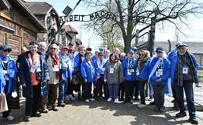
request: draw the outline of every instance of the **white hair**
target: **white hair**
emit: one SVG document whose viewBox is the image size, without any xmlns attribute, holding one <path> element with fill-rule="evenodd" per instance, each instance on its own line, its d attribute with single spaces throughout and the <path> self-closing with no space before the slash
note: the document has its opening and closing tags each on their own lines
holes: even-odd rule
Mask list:
<svg viewBox="0 0 203 125">
<path fill-rule="evenodd" d="M 127 55 L 123 52 L 119 54 L 121 55 L 119 56 L 123 56 L 123 57 Z"/>
<path fill-rule="evenodd" d="M 46 49 L 47 43 L 45 42 L 39 42 L 39 45 L 44 46 Z"/>
</svg>

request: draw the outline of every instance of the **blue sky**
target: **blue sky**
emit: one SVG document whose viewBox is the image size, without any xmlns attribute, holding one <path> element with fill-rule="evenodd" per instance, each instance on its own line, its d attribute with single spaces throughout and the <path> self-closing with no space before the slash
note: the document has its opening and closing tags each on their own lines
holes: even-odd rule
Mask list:
<svg viewBox="0 0 203 125">
<path fill-rule="evenodd" d="M 187 33 L 187 37 L 186 37 L 181 34 L 179 34 L 179 39 L 182 41 L 201 41 L 203 42 L 203 18 L 191 18 L 193 17 L 187 19 L 187 21 L 189 29 L 183 25 L 181 23 L 180 25 L 182 32 L 183 30 L 186 35 Z M 92 30 L 88 30 L 83 27 L 84 23 L 80 22 L 70 22 L 65 24 L 69 24 L 75 28 L 75 29 L 80 33 L 76 36 L 81 39 L 85 46 L 96 47 L 100 44 L 102 40 L 98 36 L 94 35 L 92 34 L 94 34 Z M 156 26 L 156 31 L 155 40 L 158 41 L 166 41 L 169 39 L 172 41 L 177 39 L 175 33 L 176 31 L 173 25 L 166 23 L 164 25 L 164 30 L 161 30 L 161 26 L 159 25 Z M 55 8 L 59 15 L 62 15 L 62 12 L 67 5 L 71 7 L 72 8 L 74 7 L 78 0 L 25 0 L 28 1 L 37 1 L 46 2 L 50 4 Z M 84 3 L 81 2 L 81 3 L 76 9 L 73 13 L 74 14 L 89 14 L 95 11 L 94 9 L 87 9 L 84 4 Z M 145 39 L 147 38 L 142 38 Z"/>
</svg>

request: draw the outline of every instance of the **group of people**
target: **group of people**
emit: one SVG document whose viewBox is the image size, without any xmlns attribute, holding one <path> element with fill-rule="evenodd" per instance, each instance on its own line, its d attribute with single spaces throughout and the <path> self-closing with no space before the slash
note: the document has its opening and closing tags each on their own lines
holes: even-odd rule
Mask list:
<svg viewBox="0 0 203 125">
<path fill-rule="evenodd" d="M 0 72 L 2 72 L 0 79 L 1 84 L 0 93 L 5 93 L 7 100 L 12 97 L 19 87 L 17 83 L 19 82 L 22 87 L 22 91 L 23 95 L 26 99 L 25 104 L 25 121 L 29 121 L 31 117 L 40 117 L 42 113 L 48 113 L 49 110 L 58 111 L 57 105 L 63 108 L 69 100 L 75 100 L 76 96 L 79 100 L 83 100 L 87 103 L 96 99 L 105 99 L 109 102 L 119 103 L 119 102 L 123 101 L 123 103 L 132 103 L 132 99 L 139 100 L 140 96 L 140 104 L 138 104 L 138 108 L 144 108 L 146 105 L 145 101 L 146 95 L 155 100 L 152 104 L 154 104 L 158 112 L 164 112 L 164 94 L 169 92 L 170 87 L 172 87 L 174 99 L 181 111 L 175 116 L 178 118 L 186 116 L 186 110 L 184 104 L 184 90 L 186 96 L 190 119 L 189 117 L 189 122 L 197 124 L 193 90 L 193 83 L 198 83 L 197 74 L 197 70 L 199 66 L 194 56 L 190 53 L 186 44 L 178 42 L 175 49 L 167 55 L 161 47 L 156 48 L 154 56 L 150 57 L 150 53 L 146 50 L 139 50 L 135 47 L 129 50 L 127 54 L 122 52 L 117 48 L 111 53 L 108 49 L 98 48 L 93 56 L 91 48 L 86 48 L 82 45 L 79 46 L 77 52 L 74 48 L 74 43 L 70 42 L 67 48 L 65 45 L 60 48 L 59 44 L 53 43 L 47 48 L 46 42 L 40 42 L 39 44 L 35 42 L 31 42 L 29 46 L 29 50 L 22 48 L 23 52 L 18 58 L 16 62 L 8 54 L 13 50 L 6 45 L 1 46 L 0 51 Z M 9 110 L 3 113 L 3 117 L 11 121 L 15 118 L 10 115 L 9 101 L 8 106 Z M 78 95 L 74 94 L 74 90 Z"/>
</svg>

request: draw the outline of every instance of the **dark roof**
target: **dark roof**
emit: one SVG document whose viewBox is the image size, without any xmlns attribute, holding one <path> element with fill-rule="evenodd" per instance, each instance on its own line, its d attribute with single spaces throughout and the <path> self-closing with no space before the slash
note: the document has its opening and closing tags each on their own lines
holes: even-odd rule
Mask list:
<svg viewBox="0 0 203 125">
<path fill-rule="evenodd" d="M 189 52 L 193 53 L 194 54 L 203 54 L 203 42 L 182 42 L 186 44 L 187 44 L 189 48 Z M 161 47 L 165 50 L 164 51 L 168 52 L 169 50 L 169 45 L 167 41 L 156 41 L 154 47 L 156 50 L 156 47 Z M 171 44 L 171 50 L 174 50 L 175 48 L 175 46 L 176 42 L 174 41 L 172 41 Z"/>
<path fill-rule="evenodd" d="M 11 6 L 7 0 L 1 0 L 0 3 L 0 10 L 9 9 L 11 8 Z"/>
<path fill-rule="evenodd" d="M 78 43 L 78 45 L 82 45 L 82 41 L 80 39 L 76 38 L 76 43 Z"/>
<path fill-rule="evenodd" d="M 49 4 L 45 2 L 24 2 L 24 3 L 29 10 L 31 10 L 31 12 L 35 15 L 45 15 L 52 9 L 52 5 Z"/>
<path fill-rule="evenodd" d="M 11 5 L 14 4 L 15 8 L 17 6 L 25 13 L 22 13 L 29 17 L 28 19 L 30 19 L 31 23 L 33 23 L 36 27 L 37 25 L 37 29 L 38 28 L 40 32 L 42 32 L 46 31 L 45 27 L 44 27 L 42 23 L 41 25 L 41 22 L 35 17 L 31 11 L 27 8 L 22 0 L 8 0 Z"/>
<path fill-rule="evenodd" d="M 64 25 L 63 28 L 64 28 L 66 32 L 73 33 L 79 34 L 78 33 L 72 26 L 68 25 Z"/>
</svg>

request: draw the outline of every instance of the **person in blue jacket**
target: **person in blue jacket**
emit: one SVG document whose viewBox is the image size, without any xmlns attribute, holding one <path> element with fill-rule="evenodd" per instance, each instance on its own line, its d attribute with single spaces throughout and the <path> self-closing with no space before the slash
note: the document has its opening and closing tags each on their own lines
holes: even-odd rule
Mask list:
<svg viewBox="0 0 203 125">
<path fill-rule="evenodd" d="M 164 95 L 165 89 L 168 83 L 168 79 L 170 75 L 170 71 L 171 65 L 168 59 L 167 59 L 163 57 L 163 52 L 164 54 L 163 48 L 159 47 L 157 47 L 155 52 L 156 52 L 157 57 L 152 58 L 149 62 L 147 66 L 149 70 L 148 80 L 148 84 L 150 81 L 153 86 L 154 96 L 155 105 L 157 109 L 157 111 L 162 112 L 160 113 L 164 112 Z"/>
<path fill-rule="evenodd" d="M 78 92 L 78 100 L 82 99 L 81 98 L 81 94 L 83 95 L 81 91 L 80 90 L 81 85 L 84 83 L 84 82 L 81 75 L 81 71 L 80 68 L 81 70 L 81 65 L 82 61 L 86 60 L 85 59 L 84 54 L 85 56 L 85 46 L 81 45 L 78 47 L 78 51 L 79 53 L 75 56 L 74 61 L 74 70 L 73 75 L 76 75 L 78 79 L 78 84 L 73 87 L 76 92 Z"/>
<path fill-rule="evenodd" d="M 102 94 L 102 89 L 104 86 L 104 72 L 106 67 L 107 61 L 108 60 L 104 59 L 104 54 L 103 52 L 99 52 L 98 55 L 98 59 L 97 59 L 95 64 L 96 72 L 96 80 L 97 78 L 96 85 L 96 90 L 95 94 L 97 94 L 94 96 L 98 96 L 99 95 L 101 99 L 102 97 L 103 92 Z M 107 91 L 105 90 L 108 90 L 104 88 L 105 99 L 106 98 L 108 98 Z"/>
<path fill-rule="evenodd" d="M 64 107 L 66 105 L 65 102 L 65 92 L 68 88 L 69 71 L 68 68 L 69 68 L 68 59 L 69 59 L 67 54 L 68 50 L 69 49 L 65 46 L 63 46 L 60 52 L 61 52 L 60 59 L 61 68 L 60 69 L 60 77 L 59 81 L 60 79 L 59 86 L 59 99 L 58 106 Z"/>
<path fill-rule="evenodd" d="M 132 103 L 131 101 L 133 94 L 133 90 L 134 82 L 136 78 L 136 70 L 137 64 L 136 59 L 135 61 L 133 54 L 134 56 L 134 51 L 132 50 L 131 49 L 128 53 L 127 58 L 124 59 L 122 63 L 124 71 L 124 84 L 125 94 L 125 98 L 124 103 Z"/>
<path fill-rule="evenodd" d="M 3 118 L 5 118 L 10 121 L 14 120 L 14 117 L 10 115 L 10 109 L 11 111 L 10 104 L 11 106 L 9 99 L 10 99 L 14 96 L 11 96 L 15 94 L 13 94 L 14 92 L 17 97 L 17 95 L 16 88 L 17 90 L 16 80 L 17 68 L 15 62 L 13 58 L 9 56 L 9 53 L 13 50 L 7 46 L 9 45 L 3 45 L 0 50 L 1 52 L 0 60 L 1 64 L 0 65 L 2 66 L 0 66 L 3 71 L 4 78 L 6 83 L 4 87 L 4 92 L 6 96 L 8 105 L 8 108 L 9 110 L 5 112 L 3 112 Z"/>
<path fill-rule="evenodd" d="M 84 94 L 84 98 L 85 102 L 89 103 L 89 101 L 95 101 L 92 97 L 91 93 L 92 83 L 94 82 L 95 70 L 94 64 L 91 61 L 91 54 L 90 52 L 86 52 L 85 56 L 85 60 L 81 63 L 81 73 L 83 80 L 84 78 L 83 88 Z"/>
<path fill-rule="evenodd" d="M 171 61 L 172 66 L 171 67 L 171 80 L 172 84 L 174 84 L 176 92 L 176 96 L 180 112 L 176 114 L 176 118 L 185 117 L 186 115 L 186 110 L 184 104 L 184 93 L 183 89 L 185 90 L 185 94 L 186 96 L 189 113 L 190 119 L 189 117 L 189 121 L 193 124 L 198 124 L 198 122 L 196 119 L 196 111 L 195 107 L 194 100 L 193 83 L 198 83 L 197 72 L 199 65 L 196 60 L 195 56 L 188 52 L 187 50 L 187 46 L 186 44 L 182 44 L 177 47 L 177 55 L 175 55 Z"/>
</svg>

